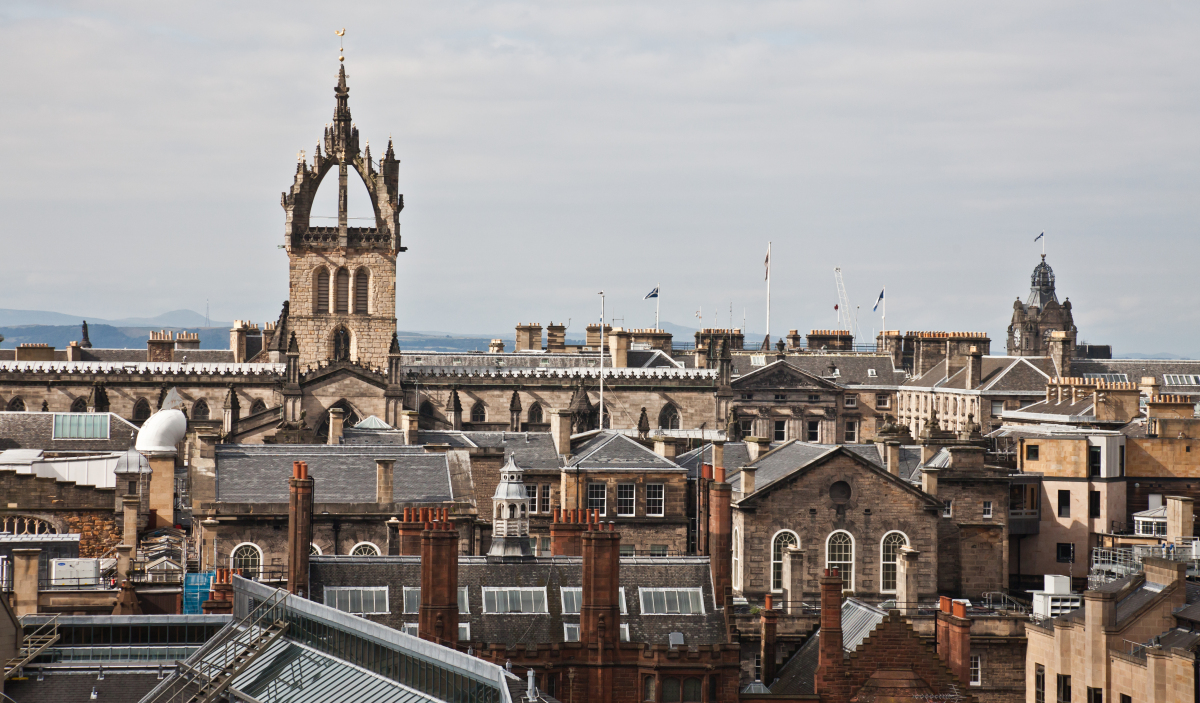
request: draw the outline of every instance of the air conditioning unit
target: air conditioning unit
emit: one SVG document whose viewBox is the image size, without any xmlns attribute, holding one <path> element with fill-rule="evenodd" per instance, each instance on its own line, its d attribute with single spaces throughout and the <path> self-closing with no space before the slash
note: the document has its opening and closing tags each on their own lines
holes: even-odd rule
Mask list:
<svg viewBox="0 0 1200 703">
<path fill-rule="evenodd" d="M 100 571 L 100 564 L 98 559 L 92 558 L 69 558 L 51 560 L 51 585 L 59 587 L 93 587 L 99 585 Z"/>
</svg>

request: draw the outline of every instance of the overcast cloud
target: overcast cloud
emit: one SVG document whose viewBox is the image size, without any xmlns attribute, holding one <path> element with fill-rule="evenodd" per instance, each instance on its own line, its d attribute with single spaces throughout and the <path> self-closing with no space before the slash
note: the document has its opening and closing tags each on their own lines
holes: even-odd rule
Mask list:
<svg viewBox="0 0 1200 703">
<path fill-rule="evenodd" d="M 640 298 L 661 283 L 663 320 L 695 326 L 702 306 L 709 324 L 743 321 L 761 334 L 765 304 L 762 263 L 768 240 L 774 242 L 772 333 L 834 325 L 834 266 L 841 266 L 865 337 L 881 326 L 869 309 L 882 286 L 888 287 L 888 328 L 987 331 L 1000 351 L 1015 296 L 1026 296 L 1043 229 L 1060 296 L 1073 300 L 1081 339 L 1114 345 L 1117 351 L 1200 354 L 1196 276 L 1200 139 L 1200 7 L 1193 3 L 727 2 L 409 2 L 65 3 L 9 1 L 0 6 L 3 246 L 0 250 L 0 307 L 56 310 L 114 318 L 211 305 L 213 319 L 274 319 L 288 291 L 280 193 L 291 183 L 298 149 L 311 153 L 332 113 L 339 28 L 345 25 L 351 111 L 377 156 L 392 134 L 401 163 L 403 254 L 399 257 L 398 322 L 400 329 L 498 333 L 524 321 L 571 321 L 571 338 L 598 315 L 598 289 L 627 327 L 653 324 L 653 304 Z"/>
</svg>

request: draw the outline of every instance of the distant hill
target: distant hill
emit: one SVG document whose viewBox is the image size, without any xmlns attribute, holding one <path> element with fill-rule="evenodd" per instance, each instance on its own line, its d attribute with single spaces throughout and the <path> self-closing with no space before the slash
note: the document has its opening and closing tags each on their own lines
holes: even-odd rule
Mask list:
<svg viewBox="0 0 1200 703">
<path fill-rule="evenodd" d="M 68 346 L 71 341 L 80 341 L 82 336 L 80 324 L 66 325 L 31 325 L 0 327 L 0 334 L 4 339 L 0 347 L 10 349 L 24 343 L 45 343 L 60 349 Z M 166 326 L 142 327 L 121 327 L 105 324 L 94 324 L 89 321 L 89 338 L 94 348 L 130 349 L 145 348 L 150 332 L 160 330 Z M 229 328 L 180 328 L 168 327 L 167 329 L 192 332 L 200 334 L 201 348 L 210 349 L 227 349 L 229 345 Z"/>
<path fill-rule="evenodd" d="M 95 324 L 105 324 L 117 327 L 193 328 L 206 327 L 204 315 L 184 309 L 167 312 L 153 317 L 141 318 L 107 319 L 93 316 L 66 314 L 49 311 L 0 309 L 0 327 L 10 327 L 35 325 L 44 326 L 78 326 L 86 319 L 91 327 Z M 209 322 L 207 327 L 228 329 L 233 323 L 213 320 Z"/>
</svg>

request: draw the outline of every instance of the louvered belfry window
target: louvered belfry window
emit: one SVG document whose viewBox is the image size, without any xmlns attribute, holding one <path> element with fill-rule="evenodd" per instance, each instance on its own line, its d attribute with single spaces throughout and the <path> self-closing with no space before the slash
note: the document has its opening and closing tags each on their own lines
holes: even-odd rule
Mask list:
<svg viewBox="0 0 1200 703">
<path fill-rule="evenodd" d="M 369 305 L 368 296 L 370 274 L 367 268 L 361 268 L 356 271 L 355 280 L 355 314 L 367 314 Z"/>
<path fill-rule="evenodd" d="M 327 270 L 322 269 L 317 272 L 315 291 L 315 312 L 318 314 L 327 314 L 329 311 L 329 274 Z"/>
<path fill-rule="evenodd" d="M 335 312 L 338 314 L 347 314 L 349 311 L 348 307 L 349 301 L 349 284 L 350 278 L 348 270 L 344 269 L 338 269 L 336 276 L 336 305 Z"/>
</svg>

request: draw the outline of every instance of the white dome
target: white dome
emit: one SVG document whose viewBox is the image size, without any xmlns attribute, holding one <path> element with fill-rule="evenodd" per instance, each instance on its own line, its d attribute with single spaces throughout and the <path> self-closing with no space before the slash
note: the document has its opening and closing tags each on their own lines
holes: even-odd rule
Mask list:
<svg viewBox="0 0 1200 703">
<path fill-rule="evenodd" d="M 135 447 L 138 451 L 154 453 L 176 453 L 176 444 L 185 437 L 187 426 L 187 420 L 183 412 L 177 409 L 170 409 L 157 412 L 144 422 L 138 434 Z"/>
</svg>

